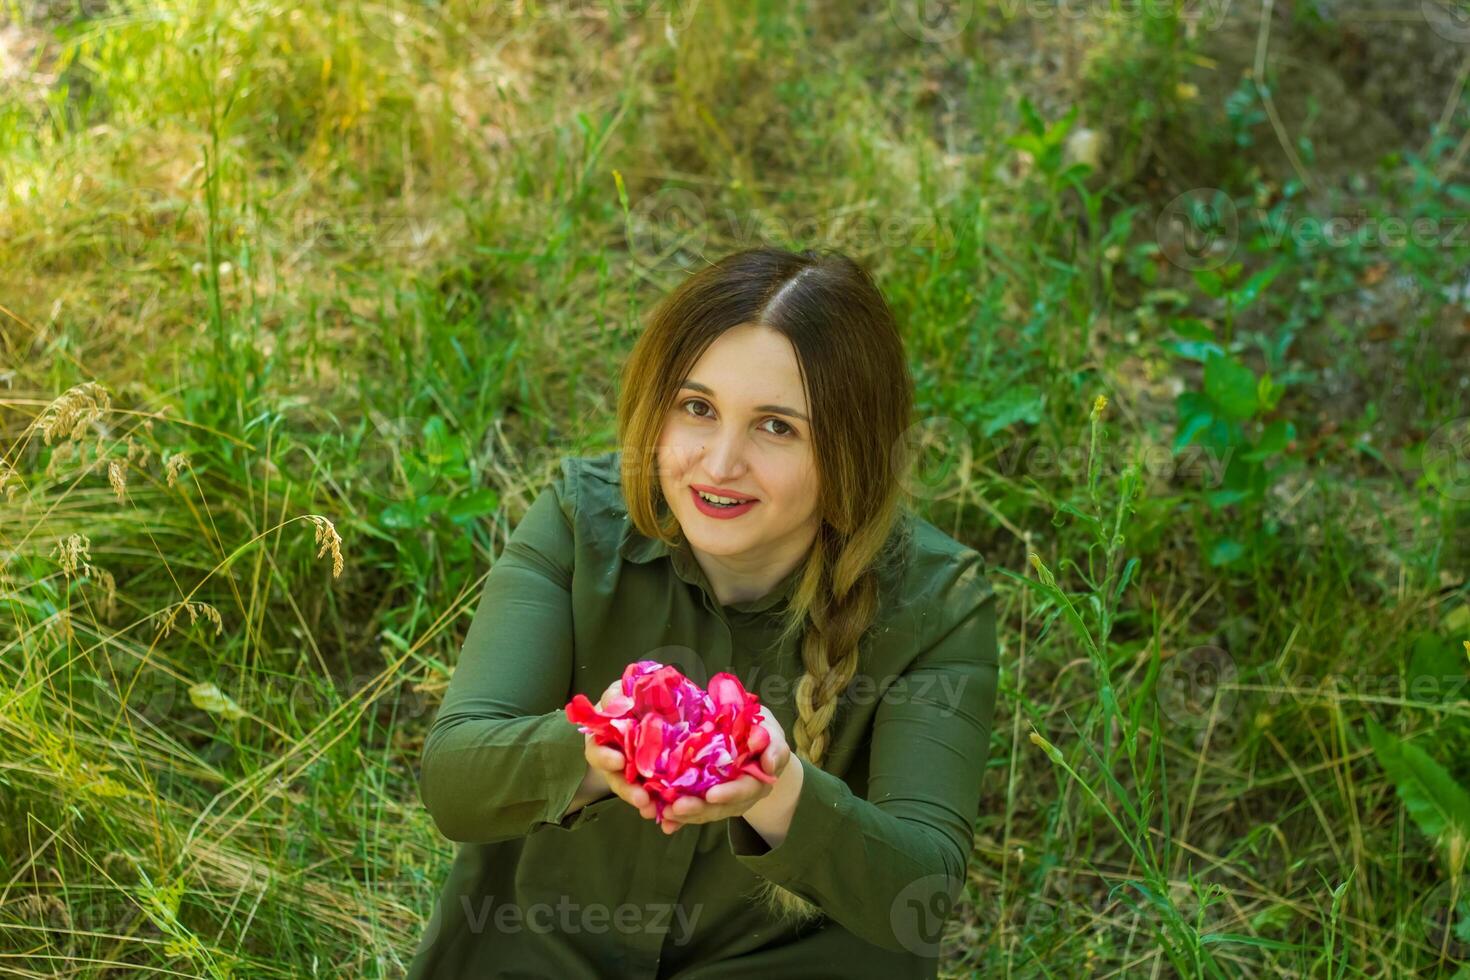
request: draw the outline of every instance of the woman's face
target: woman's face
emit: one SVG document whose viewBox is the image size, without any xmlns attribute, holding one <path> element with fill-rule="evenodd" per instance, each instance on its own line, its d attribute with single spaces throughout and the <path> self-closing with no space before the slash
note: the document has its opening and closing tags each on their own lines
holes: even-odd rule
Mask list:
<svg viewBox="0 0 1470 980">
<path fill-rule="evenodd" d="M 714 341 L 684 379 L 659 440 L 659 473 L 661 489 L 691 546 L 707 555 L 726 557 L 748 555 L 759 561 L 779 560 L 805 553 L 816 533 L 818 492 L 810 415 L 794 349 L 783 335 L 767 327 L 747 324 L 731 328 Z M 696 498 L 696 486 L 722 495 L 756 502 L 724 510 Z"/>
</svg>

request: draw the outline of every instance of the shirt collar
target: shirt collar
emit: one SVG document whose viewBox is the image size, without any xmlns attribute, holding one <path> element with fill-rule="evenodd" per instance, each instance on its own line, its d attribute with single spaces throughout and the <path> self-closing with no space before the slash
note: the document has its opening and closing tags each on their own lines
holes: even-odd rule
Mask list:
<svg viewBox="0 0 1470 980">
<path fill-rule="evenodd" d="M 719 605 L 713 589 L 687 542 L 681 538 L 677 545 L 672 546 L 660 540 L 642 535 L 629 519 L 625 519 L 625 526 L 619 552 L 624 559 L 639 563 L 648 563 L 665 556 L 669 557 L 676 575 L 682 580 L 699 588 L 708 596 L 712 605 Z M 721 608 L 740 613 L 758 613 L 777 610 L 778 604 L 783 606 L 793 593 L 804 566 L 799 564 L 765 595 L 756 599 L 731 604 Z"/>
</svg>

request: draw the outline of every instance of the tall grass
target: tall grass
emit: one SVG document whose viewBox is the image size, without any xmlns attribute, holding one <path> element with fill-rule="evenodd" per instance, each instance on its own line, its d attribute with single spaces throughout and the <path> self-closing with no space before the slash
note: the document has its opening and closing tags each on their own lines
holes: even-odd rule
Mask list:
<svg viewBox="0 0 1470 980">
<path fill-rule="evenodd" d="M 1465 388 L 1454 326 L 1443 292 L 1464 266 L 1463 248 L 1315 252 L 1269 233 L 1283 209 L 1321 204 L 1237 167 L 1225 189 L 1242 217 L 1233 261 L 1208 269 L 1173 263 L 1159 216 L 1183 186 L 1157 186 L 1144 164 L 1160 145 L 1230 148 L 1228 119 L 1250 118 L 1249 93 L 1217 106 L 1186 96 L 1203 60 L 1179 10 L 1068 23 L 1034 41 L 1091 52 L 1081 72 L 1017 77 L 1001 68 L 1026 23 L 1012 5 L 974 4 L 968 31 L 918 30 L 902 4 L 698 2 L 225 4 L 216 0 L 121 0 L 108 4 L 9 5 L 0 136 L 0 885 L 0 973 L 101 976 L 146 970 L 208 976 L 401 976 L 453 855 L 418 803 L 414 765 L 488 566 L 560 458 L 611 446 L 617 372 L 646 308 L 694 264 L 757 241 L 842 247 L 869 263 L 904 324 L 924 417 L 926 517 L 987 555 L 1001 600 L 1003 681 L 971 878 L 945 939 L 945 975 L 1362 976 L 1455 973 L 1470 953 L 1462 802 L 1470 748 L 1463 459 Z M 1450 218 L 1463 195 L 1445 175 L 1454 140 L 1401 151 L 1375 204 L 1412 217 Z M 1415 297 L 1388 337 L 1368 338 L 1339 305 L 1402 281 Z M 1098 166 L 1077 160 L 1082 130 L 1109 136 Z"/>
</svg>

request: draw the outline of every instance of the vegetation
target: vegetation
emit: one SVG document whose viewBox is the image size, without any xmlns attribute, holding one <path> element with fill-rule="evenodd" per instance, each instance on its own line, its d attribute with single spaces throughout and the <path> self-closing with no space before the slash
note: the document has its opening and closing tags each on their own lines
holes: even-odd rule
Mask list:
<svg viewBox="0 0 1470 980">
<path fill-rule="evenodd" d="M 453 856 L 417 800 L 416 761 L 488 566 L 560 458 L 611 448 L 617 372 L 648 306 L 697 262 L 758 243 L 846 249 L 870 266 L 903 323 L 922 406 L 910 489 L 926 518 L 986 554 L 1001 603 L 1002 687 L 970 881 L 943 938 L 945 976 L 1470 976 L 1470 539 L 1466 193 L 1455 134 L 1470 124 L 1456 86 L 1428 138 L 1379 147 L 1340 180 L 1321 167 L 1310 124 L 1288 114 L 1256 10 L 1241 57 L 1259 67 L 1220 89 L 1211 70 L 1232 35 L 1189 3 L 1094 4 L 1066 19 L 1049 3 L 952 3 L 944 20 L 916 2 L 351 0 L 316 6 L 265 0 L 0 1 L 0 877 L 0 971 L 17 975 L 402 976 Z M 1296 11 L 1291 29 L 1340 47 L 1348 26 Z M 1436 21 L 1417 28 L 1439 48 L 1465 42 Z"/>
</svg>

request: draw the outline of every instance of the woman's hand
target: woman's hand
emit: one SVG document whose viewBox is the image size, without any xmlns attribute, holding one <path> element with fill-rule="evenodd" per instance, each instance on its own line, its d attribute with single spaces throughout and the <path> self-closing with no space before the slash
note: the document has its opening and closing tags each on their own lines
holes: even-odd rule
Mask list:
<svg viewBox="0 0 1470 980">
<path fill-rule="evenodd" d="M 779 783 L 765 783 L 746 773 L 737 779 L 710 787 L 701 798 L 694 796 L 680 797 L 665 809 L 661 827 L 665 834 L 672 834 L 685 824 L 700 824 L 740 816 L 775 790 Z M 791 755 L 782 727 L 763 705 L 758 719 L 770 736 L 770 741 L 760 758 L 763 770 L 779 779 L 790 763 Z"/>
<path fill-rule="evenodd" d="M 612 793 L 636 808 L 645 819 L 654 820 L 655 812 L 650 796 L 645 789 L 631 784 L 623 777 L 626 761 L 624 754 L 615 748 L 597 744 L 590 733 L 585 735 L 585 755 L 591 772 L 595 774 Z M 602 710 L 604 701 L 611 694 L 620 692 L 622 682 L 620 678 L 611 684 L 601 695 L 596 706 L 598 710 Z"/>
</svg>

